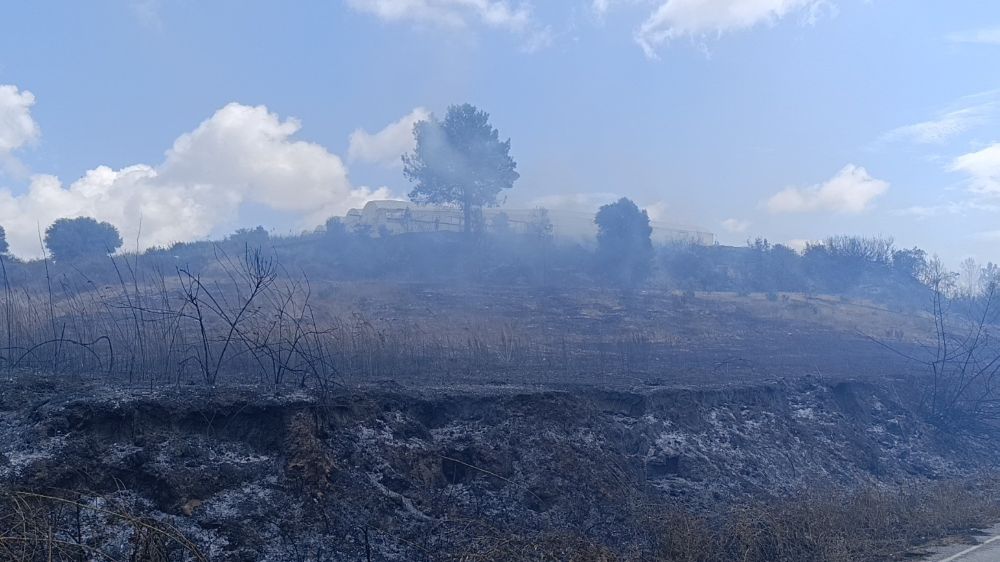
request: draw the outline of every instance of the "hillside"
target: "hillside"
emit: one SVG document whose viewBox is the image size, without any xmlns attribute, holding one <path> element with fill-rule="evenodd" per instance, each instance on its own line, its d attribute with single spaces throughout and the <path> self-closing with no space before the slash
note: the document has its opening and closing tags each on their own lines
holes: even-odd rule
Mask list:
<svg viewBox="0 0 1000 562">
<path fill-rule="evenodd" d="M 7 284 L 8 305 L 0 311 L 0 340 L 7 338 L 5 378 L 0 389 L 0 523 L 7 526 L 0 544 L 12 559 L 76 559 L 81 552 L 142 560 L 730 560 L 736 550 L 757 549 L 747 560 L 881 560 L 922 542 L 1000 519 L 989 499 L 1000 490 L 988 472 L 998 459 L 987 439 L 992 427 L 952 423 L 981 403 L 963 401 L 953 410 L 928 410 L 926 397 L 943 318 L 897 301 L 812 292 L 694 291 L 661 286 L 619 287 L 565 277 L 552 284 L 490 282 L 459 276 L 447 280 L 353 279 L 308 272 L 302 250 L 280 263 L 281 250 L 244 247 L 239 254 L 217 245 L 210 256 L 192 264 L 155 254 L 76 264 L 17 264 Z M 903 521 L 890 530 L 871 524 L 861 529 L 839 506 L 854 502 Z M 958 301 L 946 325 L 960 335 L 976 302 Z M 774 536 L 746 534 L 766 519 Z M 26 275 L 41 265 L 44 278 Z"/>
<path fill-rule="evenodd" d="M 65 536 L 59 555 L 71 560 L 81 548 L 121 557 L 228 560 L 715 560 L 739 542 L 762 549 L 756 560 L 878 560 L 922 541 L 990 522 L 995 486 L 981 479 L 999 458 L 982 434 L 955 434 L 932 423 L 920 405 L 927 378 L 920 364 L 903 356 L 930 353 L 933 317 L 839 297 L 632 290 L 538 288 L 432 284 L 329 282 L 310 285 L 314 322 L 329 325 L 331 378 L 292 377 L 277 385 L 237 361 L 209 386 L 193 371 L 170 377 L 124 378 L 120 358 L 112 371 L 73 371 L 68 356 L 57 373 L 42 374 L 45 356 L 31 370 L 10 370 L 0 389 L 0 488 L 6 494 L 0 521 L 19 521 L 8 536 Z M 745 535 L 739 518 L 750 511 L 772 517 L 778 534 L 798 510 L 857 501 L 909 519 L 894 532 L 852 529 L 835 509 L 816 516 L 815 523 L 861 539 L 810 542 Z M 684 551 L 676 533 L 698 533 L 703 553 Z M 948 507 L 947 518 L 935 514 L 939 504 Z"/>
</svg>

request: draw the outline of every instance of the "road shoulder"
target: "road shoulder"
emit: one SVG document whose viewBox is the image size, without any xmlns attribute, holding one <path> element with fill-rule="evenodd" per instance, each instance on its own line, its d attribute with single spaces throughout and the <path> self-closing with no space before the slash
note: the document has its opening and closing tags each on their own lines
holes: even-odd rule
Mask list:
<svg viewBox="0 0 1000 562">
<path fill-rule="evenodd" d="M 954 537 L 945 540 L 945 544 L 934 545 L 921 548 L 910 552 L 914 559 L 923 562 L 994 562 L 1000 559 L 1000 523 L 992 527 L 960 537 Z M 907 556 L 908 560 L 912 556 Z"/>
</svg>

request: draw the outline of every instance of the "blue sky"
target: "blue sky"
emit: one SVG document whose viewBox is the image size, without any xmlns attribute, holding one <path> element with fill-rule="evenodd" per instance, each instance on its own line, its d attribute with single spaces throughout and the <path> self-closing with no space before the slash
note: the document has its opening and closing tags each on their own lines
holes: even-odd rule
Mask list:
<svg viewBox="0 0 1000 562">
<path fill-rule="evenodd" d="M 1000 4 L 985 1 L 877 0 L 569 0 L 526 3 L 496 0 L 349 0 L 276 2 L 168 0 L 12 1 L 0 7 L 0 219 L 17 254 L 37 255 L 37 231 L 59 216 L 92 215 L 114 223 L 142 246 L 220 235 L 239 226 L 261 223 L 281 233 L 307 228 L 374 197 L 404 196 L 409 189 L 397 165 L 412 121 L 462 101 L 481 106 L 511 143 L 522 177 L 508 198 L 514 207 L 538 204 L 587 211 L 617 195 L 631 196 L 660 221 L 696 225 L 714 231 L 725 244 L 760 235 L 781 243 L 847 233 L 894 235 L 899 245 L 919 245 L 955 264 L 966 256 L 1000 262 L 1000 62 Z"/>
</svg>

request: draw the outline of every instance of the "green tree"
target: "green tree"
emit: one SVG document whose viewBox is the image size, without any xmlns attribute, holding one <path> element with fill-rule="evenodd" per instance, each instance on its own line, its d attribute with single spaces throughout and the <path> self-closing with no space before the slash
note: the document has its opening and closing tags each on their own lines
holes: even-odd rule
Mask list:
<svg viewBox="0 0 1000 562">
<path fill-rule="evenodd" d="M 228 241 L 251 247 L 260 248 L 266 246 L 270 239 L 269 232 L 262 226 L 258 226 L 254 228 L 240 228 L 226 238 Z"/>
<path fill-rule="evenodd" d="M 123 242 L 117 229 L 109 223 L 101 222 L 89 217 L 72 218 L 59 218 L 46 229 L 44 240 L 46 246 L 53 257 L 57 261 L 71 261 L 83 258 L 108 255 L 120 248 Z"/>
<path fill-rule="evenodd" d="M 605 276 L 619 283 L 629 286 L 640 283 L 650 274 L 653 254 L 651 235 L 652 231 L 647 212 L 641 209 L 630 199 L 622 198 L 618 201 L 601 207 L 594 218 L 598 227 L 597 244 L 597 256 L 599 267 Z"/>
<path fill-rule="evenodd" d="M 892 257 L 892 266 L 894 270 L 908 277 L 920 280 L 927 266 L 927 259 L 926 252 L 919 248 L 915 247 L 911 249 L 902 249 L 894 251 Z"/>
<path fill-rule="evenodd" d="M 409 195 L 411 200 L 420 204 L 442 204 L 459 206 L 463 213 L 463 227 L 466 233 L 472 232 L 474 224 L 480 228 L 481 208 L 497 206 L 500 193 L 505 189 L 510 189 L 519 177 L 515 162 L 510 155 L 510 140 L 501 141 L 497 130 L 490 123 L 488 114 L 469 104 L 450 106 L 442 122 L 433 116 L 428 120 L 419 122 L 414 126 L 415 152 L 403 156 L 404 176 L 415 185 Z"/>
</svg>

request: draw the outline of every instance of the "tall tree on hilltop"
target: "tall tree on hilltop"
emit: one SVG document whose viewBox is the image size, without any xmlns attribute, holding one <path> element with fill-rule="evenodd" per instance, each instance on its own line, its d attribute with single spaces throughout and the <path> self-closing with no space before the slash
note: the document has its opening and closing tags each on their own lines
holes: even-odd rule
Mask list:
<svg viewBox="0 0 1000 562">
<path fill-rule="evenodd" d="M 462 209 L 464 231 L 469 234 L 475 225 L 480 228 L 481 208 L 498 206 L 500 193 L 505 189 L 510 189 L 519 177 L 515 162 L 510 155 L 510 140 L 501 141 L 497 130 L 489 122 L 489 115 L 468 103 L 449 107 L 443 122 L 432 116 L 429 120 L 418 122 L 414 127 L 415 146 L 414 153 L 403 155 L 404 177 L 416 184 L 408 196 L 416 203 L 456 205 Z"/>
</svg>

